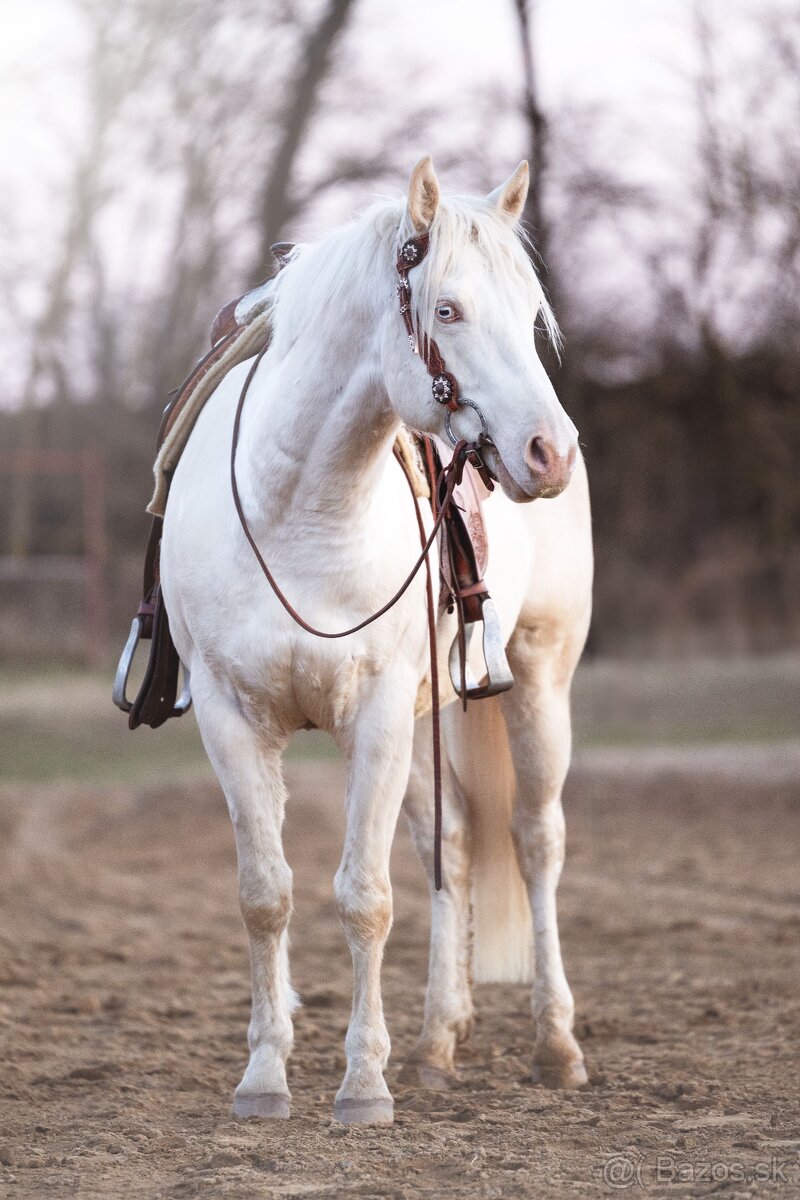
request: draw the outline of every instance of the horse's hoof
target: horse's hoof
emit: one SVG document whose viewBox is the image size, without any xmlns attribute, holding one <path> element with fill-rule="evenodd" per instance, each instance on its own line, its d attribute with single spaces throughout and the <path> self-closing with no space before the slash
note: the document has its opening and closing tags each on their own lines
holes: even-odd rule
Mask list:
<svg viewBox="0 0 800 1200">
<path fill-rule="evenodd" d="M 344 1098 L 335 1100 L 334 1115 L 337 1121 L 346 1124 L 391 1125 L 394 1119 L 394 1101 L 390 1098 L 368 1099 Z"/>
<path fill-rule="evenodd" d="M 447 1091 L 457 1082 L 457 1076 L 455 1072 L 420 1061 L 411 1060 L 404 1063 L 399 1072 L 398 1079 L 401 1084 L 412 1087 L 419 1086 L 430 1090 Z"/>
<path fill-rule="evenodd" d="M 415 1065 L 417 1076 L 420 1084 L 427 1089 L 438 1091 L 449 1091 L 457 1081 L 456 1072 L 450 1072 L 444 1069 L 431 1065 L 420 1063 Z"/>
<path fill-rule="evenodd" d="M 579 1060 L 561 1065 L 551 1063 L 543 1064 L 535 1064 L 533 1070 L 533 1082 L 547 1088 L 565 1090 L 581 1088 L 588 1083 L 588 1077 L 583 1060 Z"/>
<path fill-rule="evenodd" d="M 253 1095 L 234 1095 L 233 1108 L 233 1115 L 238 1118 L 270 1118 L 287 1119 L 290 1115 L 290 1098 L 288 1094 L 280 1093 L 265 1093 Z"/>
</svg>

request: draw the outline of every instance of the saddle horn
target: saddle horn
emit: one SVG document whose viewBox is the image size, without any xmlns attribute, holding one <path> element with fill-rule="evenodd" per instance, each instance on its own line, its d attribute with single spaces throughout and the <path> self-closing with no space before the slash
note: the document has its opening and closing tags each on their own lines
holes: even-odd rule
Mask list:
<svg viewBox="0 0 800 1200">
<path fill-rule="evenodd" d="M 286 265 L 297 245 L 291 242 L 278 242 L 270 246 L 270 251 L 278 263 L 280 269 Z"/>
</svg>

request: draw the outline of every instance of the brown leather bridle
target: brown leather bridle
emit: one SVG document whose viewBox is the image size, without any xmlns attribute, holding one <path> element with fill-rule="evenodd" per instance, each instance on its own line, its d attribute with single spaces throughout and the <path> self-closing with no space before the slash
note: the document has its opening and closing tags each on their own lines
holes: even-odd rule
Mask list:
<svg viewBox="0 0 800 1200">
<path fill-rule="evenodd" d="M 480 456 L 480 448 L 489 441 L 485 420 L 481 411 L 473 402 L 461 397 L 457 381 L 447 369 L 436 342 L 426 334 L 416 340 L 408 272 L 423 260 L 429 250 L 430 234 L 409 238 L 401 247 L 396 260 L 400 309 L 412 351 L 420 355 L 431 377 L 433 398 L 448 409 L 445 424 L 454 449 L 451 461 L 441 472 L 435 487 L 435 519 L 430 533 L 426 538 L 424 523 L 412 476 L 402 458 L 397 455 L 411 490 L 420 537 L 421 552 L 405 580 L 392 597 L 374 613 L 351 627 L 340 631 L 324 631 L 308 623 L 292 605 L 275 579 L 256 542 L 244 512 L 236 476 L 236 458 L 244 403 L 253 379 L 270 344 L 265 345 L 252 362 L 239 397 L 234 420 L 230 460 L 231 489 L 235 508 L 244 534 L 273 593 L 293 621 L 311 635 L 324 639 L 341 639 L 364 629 L 389 611 L 402 597 L 424 564 L 426 569 L 426 594 L 431 675 L 434 788 L 434 880 L 436 891 L 442 888 L 441 840 L 442 836 L 442 810 L 440 704 L 435 612 L 429 552 L 450 511 L 455 490 L 462 478 L 467 460 L 475 466 L 489 490 L 493 490 L 493 482 Z M 479 414 L 482 428 L 476 441 L 454 438 L 449 416 L 465 403 Z"/>
<path fill-rule="evenodd" d="M 480 455 L 480 448 L 486 444 L 492 444 L 483 412 L 475 402 L 463 396 L 456 379 L 447 369 L 437 343 L 424 332 L 418 340 L 415 330 L 408 271 L 422 263 L 430 248 L 430 234 L 426 232 L 408 239 L 401 247 L 396 261 L 396 269 L 399 279 L 397 290 L 399 309 L 404 322 L 411 350 L 422 359 L 431 378 L 431 388 L 434 400 L 445 407 L 445 430 L 454 448 L 460 440 L 452 432 L 451 415 L 465 405 L 477 414 L 481 424 L 481 430 L 476 439 L 468 444 L 467 458 L 479 473 L 488 490 L 493 491 L 494 482 Z"/>
</svg>

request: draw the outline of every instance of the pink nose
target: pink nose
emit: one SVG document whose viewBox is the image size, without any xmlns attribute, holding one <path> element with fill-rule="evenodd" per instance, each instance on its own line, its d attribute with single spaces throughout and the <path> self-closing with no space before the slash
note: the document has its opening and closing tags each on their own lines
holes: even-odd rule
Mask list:
<svg viewBox="0 0 800 1200">
<path fill-rule="evenodd" d="M 566 453 L 559 453 L 553 443 L 543 436 L 539 435 L 532 438 L 525 450 L 525 458 L 527 465 L 537 481 L 539 494 L 547 496 L 559 494 L 568 484 L 574 469 L 577 457 L 577 443 L 572 441 Z"/>
</svg>

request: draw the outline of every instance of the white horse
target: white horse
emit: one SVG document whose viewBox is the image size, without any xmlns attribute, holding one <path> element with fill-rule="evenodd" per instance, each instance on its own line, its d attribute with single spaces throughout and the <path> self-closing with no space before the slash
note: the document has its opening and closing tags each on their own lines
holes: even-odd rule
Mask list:
<svg viewBox="0 0 800 1200">
<path fill-rule="evenodd" d="M 553 321 L 517 228 L 529 185 L 526 162 L 487 199 L 442 199 L 430 157 L 413 170 L 406 200 L 382 203 L 294 255 L 273 287 L 273 340 L 252 381 L 242 421 L 236 469 L 247 522 L 283 591 L 306 620 L 328 631 L 348 628 L 379 608 L 397 590 L 419 553 L 419 534 L 409 490 L 391 449 L 400 424 L 441 437 L 445 411 L 433 398 L 425 366 L 410 349 L 395 297 L 397 251 L 407 238 L 429 230 L 431 249 L 412 277 L 417 328 L 434 336 L 463 393 L 481 405 L 493 443 L 483 454 L 500 487 L 484 505 L 491 549 L 487 583 L 500 615 L 516 686 L 501 697 L 472 702 L 464 715 L 451 690 L 443 697 L 444 889 L 432 892 L 430 970 L 423 1029 L 412 1060 L 422 1081 L 438 1084 L 454 1070 L 454 1048 L 472 1026 L 471 980 L 529 979 L 533 959 L 534 1073 L 547 1086 L 580 1086 L 587 1078 L 573 1030 L 573 1001 L 561 962 L 555 893 L 565 854 L 561 791 L 570 759 L 569 684 L 584 643 L 590 616 L 592 561 L 588 488 L 574 426 L 561 407 L 534 348 L 534 323 Z M 252 994 L 248 1065 L 233 1099 L 238 1116 L 289 1116 L 286 1062 L 294 1039 L 286 932 L 292 909 L 292 877 L 280 839 L 286 798 L 281 755 L 295 731 L 315 725 L 334 736 L 347 763 L 346 838 L 333 890 L 353 963 L 353 1005 L 346 1041 L 347 1069 L 335 1102 L 335 1115 L 344 1122 L 390 1123 L 394 1106 L 383 1075 L 391 1048 L 382 1010 L 380 970 L 393 912 L 388 859 L 403 798 L 416 844 L 433 881 L 430 720 L 415 721 L 415 704 L 429 681 L 424 571 L 387 615 L 343 641 L 319 641 L 295 625 L 270 591 L 240 528 L 231 495 L 229 457 L 234 411 L 249 364 L 232 370 L 205 406 L 175 474 L 164 524 L 161 571 L 174 641 L 190 673 L 196 713 L 204 743 L 227 798 L 236 838 L 240 902 L 251 950 Z M 443 679 L 456 618 L 442 611 L 437 625 Z M 463 407 L 452 416 L 458 434 L 476 436 L 476 414 Z"/>
</svg>

